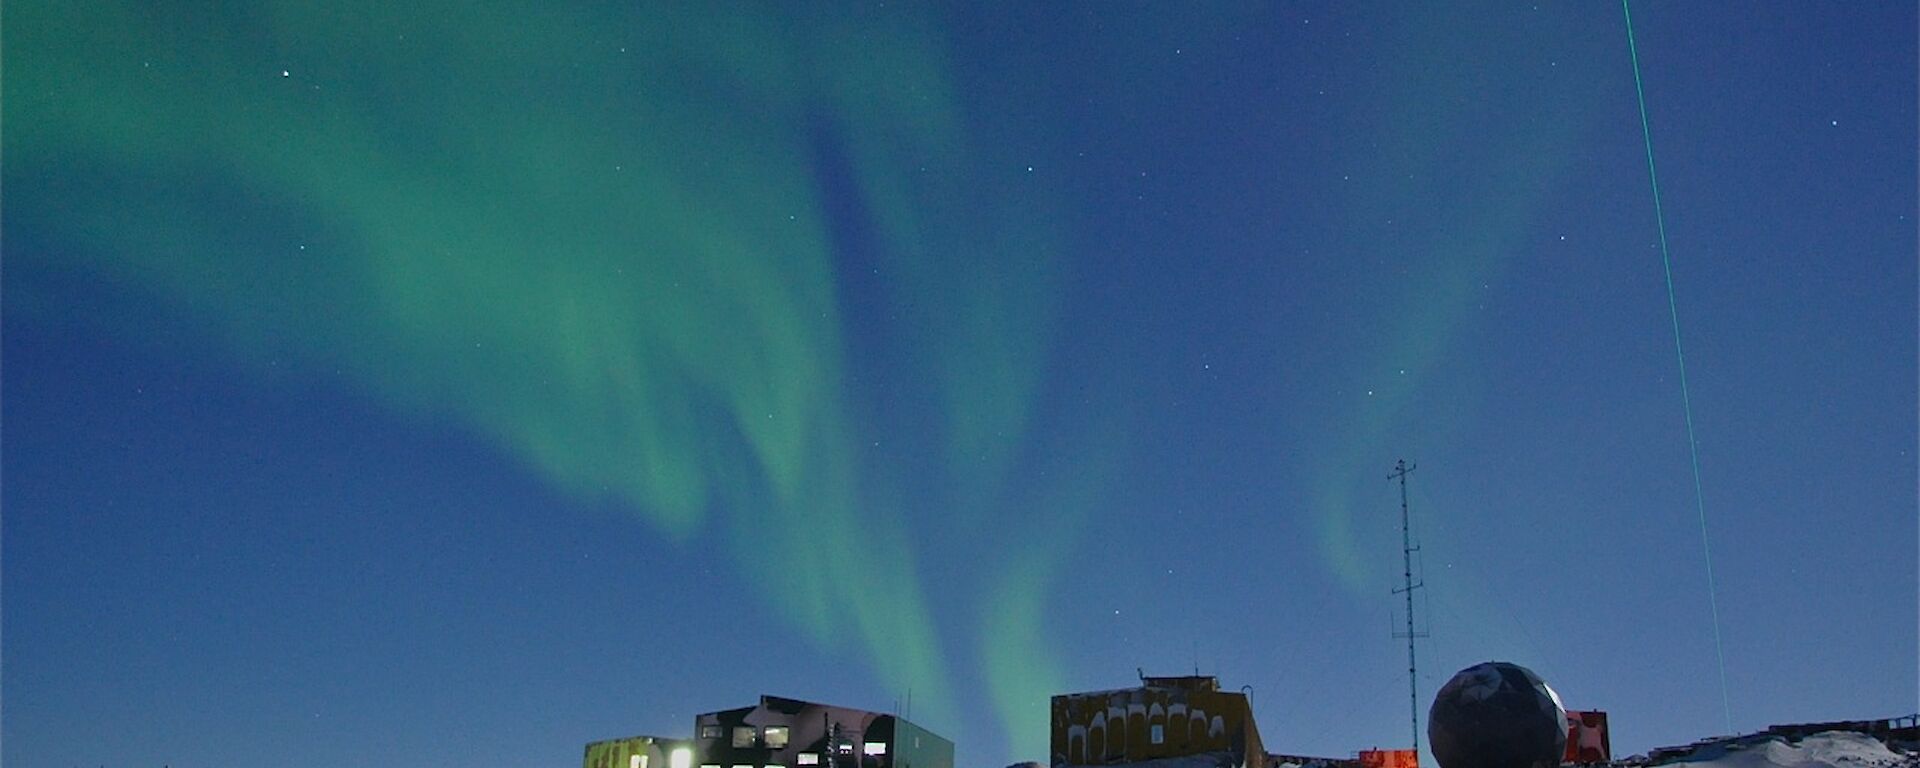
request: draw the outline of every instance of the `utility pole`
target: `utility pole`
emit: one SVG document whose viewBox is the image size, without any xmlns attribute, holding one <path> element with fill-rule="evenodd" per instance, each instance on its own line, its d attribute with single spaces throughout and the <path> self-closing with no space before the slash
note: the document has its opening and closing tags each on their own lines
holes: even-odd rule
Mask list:
<svg viewBox="0 0 1920 768">
<path fill-rule="evenodd" d="M 1416 633 L 1413 612 L 1413 591 L 1424 586 L 1424 582 L 1414 583 L 1411 571 L 1411 555 L 1419 549 L 1412 544 L 1410 534 L 1410 520 L 1406 481 L 1407 475 L 1417 467 L 1401 459 L 1396 462 L 1395 471 L 1388 476 L 1388 480 L 1397 480 L 1400 488 L 1402 519 L 1403 547 L 1403 587 L 1393 590 L 1394 594 L 1405 595 L 1406 629 L 1405 633 L 1394 633 L 1394 638 L 1406 638 L 1408 651 L 1410 702 L 1413 743 L 1416 760 L 1419 751 L 1420 737 L 1415 646 L 1416 639 L 1426 637 L 1428 633 Z"/>
</svg>

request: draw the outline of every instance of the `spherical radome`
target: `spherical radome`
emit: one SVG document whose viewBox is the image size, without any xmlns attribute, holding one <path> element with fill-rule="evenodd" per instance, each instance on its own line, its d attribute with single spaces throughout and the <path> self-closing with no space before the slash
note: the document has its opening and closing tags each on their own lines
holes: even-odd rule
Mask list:
<svg viewBox="0 0 1920 768">
<path fill-rule="evenodd" d="M 1460 671 L 1438 691 L 1429 713 L 1428 734 L 1432 754 L 1442 768 L 1557 768 L 1564 753 L 1567 730 L 1565 710 L 1556 693 L 1533 671 L 1508 662 L 1487 662 Z"/>
</svg>

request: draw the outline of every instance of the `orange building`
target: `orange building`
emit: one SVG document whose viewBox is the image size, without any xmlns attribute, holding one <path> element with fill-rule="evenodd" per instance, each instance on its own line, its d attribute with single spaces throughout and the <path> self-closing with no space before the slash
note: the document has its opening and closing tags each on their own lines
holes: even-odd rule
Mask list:
<svg viewBox="0 0 1920 768">
<path fill-rule="evenodd" d="M 1220 764 L 1250 768 L 1265 768 L 1266 755 L 1246 694 L 1220 691 L 1215 676 L 1151 677 L 1142 675 L 1139 687 L 1053 696 L 1051 748 L 1053 765 L 1112 765 L 1191 756 L 1216 755 Z"/>
<path fill-rule="evenodd" d="M 1358 762 L 1362 768 L 1418 768 L 1418 752 L 1411 749 L 1370 749 L 1358 751 Z"/>
</svg>

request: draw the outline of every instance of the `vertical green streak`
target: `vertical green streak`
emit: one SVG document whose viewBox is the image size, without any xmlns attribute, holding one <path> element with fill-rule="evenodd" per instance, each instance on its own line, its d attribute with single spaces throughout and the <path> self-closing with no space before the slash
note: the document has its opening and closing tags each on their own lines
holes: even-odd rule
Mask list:
<svg viewBox="0 0 1920 768">
<path fill-rule="evenodd" d="M 1717 592 L 1710 551 L 1694 422 L 1692 414 L 1669 249 L 1657 180 L 1648 114 L 1634 37 L 1628 0 L 1621 0 L 1625 22 L 1654 205 L 1673 334 L 1686 426 L 1691 467 L 1706 575 L 1726 732 L 1733 733 L 1724 651 L 1717 605 Z"/>
<path fill-rule="evenodd" d="M 1053 634 L 1046 625 L 1047 611 L 1062 604 L 1061 594 L 1073 580 L 1059 572 L 1062 557 L 1099 503 L 1121 459 L 1123 428 L 1119 421 L 1098 422 L 1089 417 L 1086 432 L 1072 442 L 1087 448 L 1069 461 L 1054 467 L 1053 480 L 1033 501 L 1020 505 L 1029 509 L 1006 563 L 989 584 L 983 597 L 977 648 L 988 694 L 1008 744 L 1015 755 L 1030 757 L 1049 754 L 1050 696 L 1062 690 L 1057 665 L 1044 638 Z"/>
<path fill-rule="evenodd" d="M 1381 66 L 1353 105 L 1376 125 L 1363 153 L 1344 159 L 1341 173 L 1353 176 L 1331 184 L 1342 195 L 1341 250 L 1389 270 L 1355 268 L 1356 311 L 1340 416 L 1324 428 L 1337 436 L 1319 471 L 1312 500 L 1319 550 L 1336 581 L 1355 593 L 1379 586 L 1387 551 L 1362 542 L 1375 523 L 1384 523 L 1392 504 L 1378 473 L 1398 454 L 1415 458 L 1421 444 L 1443 444 L 1447 434 L 1468 422 L 1462 414 L 1474 405 L 1458 356 L 1485 313 L 1476 311 L 1513 262 L 1525 259 L 1538 214 L 1564 176 L 1589 106 L 1551 79 L 1513 68 L 1511 62 L 1561 42 L 1539 33 L 1564 32 L 1543 18 L 1531 28 L 1489 27 L 1483 20 L 1507 13 L 1495 4 L 1469 3 L 1437 10 L 1411 9 L 1381 31 Z M 1509 131 L 1490 133 L 1484 128 L 1522 106 L 1534 119 Z M 1422 408 L 1443 401 L 1446 408 Z"/>
<path fill-rule="evenodd" d="M 1049 696 L 1061 688 L 1040 639 L 1048 635 L 1043 620 L 1050 596 L 1046 585 L 1056 580 L 1050 572 L 1052 563 L 1043 553 L 1029 552 L 1012 563 L 989 593 L 979 641 L 985 682 L 1008 742 L 1016 755 L 1046 755 Z"/>
</svg>

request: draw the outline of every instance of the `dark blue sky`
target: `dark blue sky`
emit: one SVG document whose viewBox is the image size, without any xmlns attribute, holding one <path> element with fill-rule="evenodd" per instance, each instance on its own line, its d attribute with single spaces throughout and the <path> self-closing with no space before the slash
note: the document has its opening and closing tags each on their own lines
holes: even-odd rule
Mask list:
<svg viewBox="0 0 1920 768">
<path fill-rule="evenodd" d="M 0 758 L 17 765 L 570 765 L 586 741 L 640 733 L 687 736 L 693 716 L 773 694 L 883 710 L 906 704 L 973 768 L 1045 758 L 1046 696 L 1194 669 L 1247 686 L 1269 750 L 1332 755 L 1408 741 L 1396 492 L 1385 475 L 1406 457 L 1420 557 L 1421 707 L 1454 670 L 1496 657 L 1533 667 L 1575 708 L 1610 711 L 1618 755 L 1724 731 L 1725 717 L 1668 300 L 1621 8 L 1602 4 L 920 7 L 559 8 L 525 13 L 373 4 L 76 8 L 29 2 L 8 7 L 0 479 Z M 1646 5 L 1633 8 L 1671 254 L 1734 727 L 1908 714 L 1918 709 L 1916 441 L 1916 22 L 1913 4 Z"/>
</svg>

